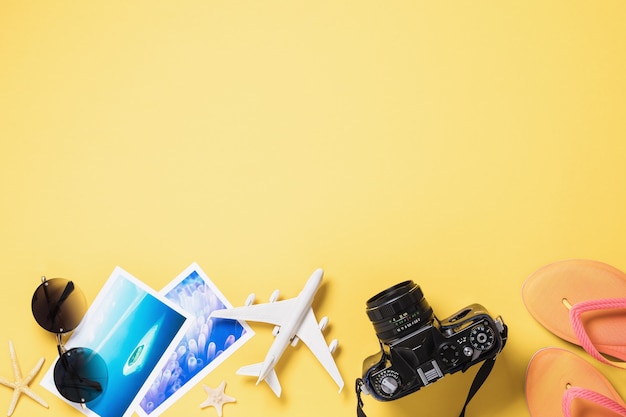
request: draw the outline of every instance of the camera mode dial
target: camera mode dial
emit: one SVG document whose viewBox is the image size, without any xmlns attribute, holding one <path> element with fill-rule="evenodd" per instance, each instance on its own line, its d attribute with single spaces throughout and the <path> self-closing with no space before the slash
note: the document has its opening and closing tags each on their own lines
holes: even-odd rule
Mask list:
<svg viewBox="0 0 626 417">
<path fill-rule="evenodd" d="M 469 337 L 471 345 L 476 349 L 483 351 L 489 350 L 493 346 L 495 339 L 495 337 L 493 329 L 487 325 L 480 324 L 472 328 L 471 332 Z"/>
<path fill-rule="evenodd" d="M 399 389 L 401 381 L 399 373 L 390 369 L 386 369 L 381 372 L 375 376 L 375 382 L 374 386 L 379 394 L 385 397 L 391 397 Z"/>
</svg>

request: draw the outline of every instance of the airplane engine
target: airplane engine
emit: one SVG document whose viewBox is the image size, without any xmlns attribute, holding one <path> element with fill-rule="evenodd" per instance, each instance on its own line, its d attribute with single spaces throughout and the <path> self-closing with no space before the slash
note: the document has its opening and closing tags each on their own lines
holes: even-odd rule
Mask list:
<svg viewBox="0 0 626 417">
<path fill-rule="evenodd" d="M 332 355 L 333 352 L 334 353 L 338 345 L 338 341 L 339 340 L 335 339 L 329 344 L 329 349 Z"/>
<path fill-rule="evenodd" d="M 245 302 L 245 306 L 249 306 L 253 303 L 255 298 L 255 294 L 253 293 L 251 293 L 247 298 Z"/>
<path fill-rule="evenodd" d="M 324 331 L 328 323 L 328 318 L 329 317 L 325 316 L 320 320 L 319 325 L 319 327 L 320 331 Z"/>
</svg>

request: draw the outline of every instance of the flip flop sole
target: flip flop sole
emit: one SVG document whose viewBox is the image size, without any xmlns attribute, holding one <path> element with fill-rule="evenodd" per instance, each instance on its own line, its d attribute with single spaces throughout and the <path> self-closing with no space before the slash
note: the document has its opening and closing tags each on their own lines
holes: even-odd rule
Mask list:
<svg viewBox="0 0 626 417">
<path fill-rule="evenodd" d="M 574 387 L 581 387 L 600 394 L 611 399 L 622 406 L 626 405 L 609 381 L 595 368 L 585 360 L 566 350 L 558 348 L 545 348 L 537 352 L 530 360 L 526 375 L 525 389 L 527 404 L 531 417 L 555 417 L 563 415 L 562 406 L 563 396 L 567 389 Z M 581 417 L 614 417 L 619 415 L 595 403 L 583 400 L 574 400 L 570 410 L 572 416 Z"/>
<path fill-rule="evenodd" d="M 569 342 L 580 345 L 570 322 L 568 305 L 573 305 L 585 301 L 612 298 L 626 298 L 626 274 L 610 265 L 596 261 L 580 259 L 573 259 L 552 263 L 541 268 L 528 277 L 522 288 L 522 297 L 528 311 L 540 324 L 559 337 Z M 582 317 L 584 327 L 592 342 L 600 352 L 626 361 L 626 333 L 622 330 L 626 328 L 626 311 L 619 310 L 598 310 L 585 313 Z"/>
</svg>

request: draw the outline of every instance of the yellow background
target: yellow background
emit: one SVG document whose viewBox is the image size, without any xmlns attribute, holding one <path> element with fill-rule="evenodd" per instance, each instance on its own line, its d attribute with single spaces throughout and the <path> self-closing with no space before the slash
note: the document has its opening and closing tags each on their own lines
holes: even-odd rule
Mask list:
<svg viewBox="0 0 626 417">
<path fill-rule="evenodd" d="M 468 416 L 526 416 L 523 375 L 532 353 L 546 345 L 565 346 L 587 358 L 580 349 L 561 342 L 532 320 L 521 302 L 520 289 L 525 277 L 548 262 L 571 257 L 595 258 L 626 270 L 626 163 L 626 3 L 622 1 L 417 2 L 411 1 L 223 1 L 209 0 L 105 2 L 1 0 L 0 5 L 0 313 L 0 375 L 12 377 L 7 341 L 13 340 L 24 374 L 44 355 L 47 368 L 55 356 L 54 337 L 41 330 L 32 318 L 29 301 L 41 275 L 73 278 L 91 301 L 117 264 L 158 290 L 195 260 L 236 306 L 254 291 L 262 302 L 278 287 L 283 297 L 295 297 L 314 268 L 325 268 L 325 283 L 315 303 L 317 314 L 331 317 L 326 339 L 340 339 L 336 360 L 347 385 L 341 394 L 305 346 L 290 349 L 276 368 L 285 394 L 278 400 L 267 387 L 234 373 L 241 366 L 262 360 L 271 342 L 270 328 L 253 324 L 257 335 L 202 382 L 214 387 L 226 379 L 226 392 L 238 401 L 224 406 L 224 416 L 355 416 L 354 379 L 361 375 L 362 360 L 379 349 L 364 307 L 366 299 L 405 278 L 417 281 L 440 319 L 475 301 L 503 317 L 510 327 L 510 339 L 489 380 L 469 407 Z M 402 400 L 384 403 L 365 397 L 367 416 L 457 416 L 475 371 L 450 376 Z M 51 404 L 48 411 L 23 396 L 13 416 L 62 416 L 81 415 L 39 386 L 42 372 L 31 386 Z M 199 409 L 206 396 L 198 384 L 163 416 L 217 416 L 214 408 Z M 622 372 L 594 363 L 626 397 Z M 0 409 L 8 408 L 12 390 L 0 386 Z"/>
</svg>

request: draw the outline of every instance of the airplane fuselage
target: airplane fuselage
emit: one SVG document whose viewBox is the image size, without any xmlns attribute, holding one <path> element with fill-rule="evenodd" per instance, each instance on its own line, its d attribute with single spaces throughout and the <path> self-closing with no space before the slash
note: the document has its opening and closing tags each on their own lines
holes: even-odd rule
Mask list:
<svg viewBox="0 0 626 417">
<path fill-rule="evenodd" d="M 303 289 L 297 297 L 297 307 L 294 311 L 292 316 L 281 326 L 276 337 L 265 358 L 261 370 L 257 383 L 264 380 L 272 370 L 287 347 L 293 341 L 302 322 L 306 316 L 311 306 L 316 293 L 322 281 L 323 272 L 320 268 L 312 274 L 305 285 Z"/>
</svg>

